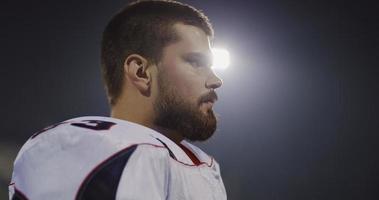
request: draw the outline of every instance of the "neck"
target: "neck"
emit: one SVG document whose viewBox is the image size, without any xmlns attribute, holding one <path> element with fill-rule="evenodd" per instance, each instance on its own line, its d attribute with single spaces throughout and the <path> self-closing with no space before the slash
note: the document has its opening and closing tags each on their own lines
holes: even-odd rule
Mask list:
<svg viewBox="0 0 379 200">
<path fill-rule="evenodd" d="M 152 119 L 155 117 L 152 114 L 154 113 L 153 106 L 150 100 L 145 98 L 141 96 L 133 93 L 132 89 L 130 92 L 131 94 L 129 97 L 125 95 L 120 96 L 116 104 L 111 107 L 111 117 L 120 119 L 136 123 L 147 127 L 151 127 L 152 123 Z"/>
</svg>

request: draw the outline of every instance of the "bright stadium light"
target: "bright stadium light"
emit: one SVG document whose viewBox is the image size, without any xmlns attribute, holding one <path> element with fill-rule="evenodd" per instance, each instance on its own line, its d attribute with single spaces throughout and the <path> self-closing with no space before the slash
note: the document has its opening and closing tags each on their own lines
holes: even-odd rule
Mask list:
<svg viewBox="0 0 379 200">
<path fill-rule="evenodd" d="M 226 49 L 212 48 L 213 59 L 213 63 L 212 68 L 215 69 L 219 69 L 223 70 L 227 68 L 229 66 L 230 62 L 230 57 L 229 53 Z"/>
</svg>

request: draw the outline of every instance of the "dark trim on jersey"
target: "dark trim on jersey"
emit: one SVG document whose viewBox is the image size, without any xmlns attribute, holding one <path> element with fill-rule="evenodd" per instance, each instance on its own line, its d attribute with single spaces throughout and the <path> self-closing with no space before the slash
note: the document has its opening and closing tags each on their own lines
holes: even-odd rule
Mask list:
<svg viewBox="0 0 379 200">
<path fill-rule="evenodd" d="M 211 160 L 209 164 L 207 162 L 203 162 L 198 159 L 189 149 L 185 147 L 185 149 L 188 149 L 198 161 L 194 160 L 193 159 L 179 144 L 178 146 L 183 149 L 183 150 L 189 157 L 193 162 L 195 164 L 188 164 L 181 161 L 177 159 L 173 153 L 164 142 L 159 139 L 154 137 L 156 139 L 164 145 L 164 146 L 169 152 L 170 157 L 174 159 L 176 161 L 184 165 L 193 167 L 194 166 L 196 167 L 204 164 L 205 165 L 209 167 L 211 167 L 213 164 L 213 157 L 211 157 Z"/>
<path fill-rule="evenodd" d="M 117 190 L 122 173 L 130 157 L 133 153 L 137 147 L 137 145 L 133 145 L 113 155 L 109 158 L 96 167 L 86 178 L 81 185 L 78 191 L 75 199 L 78 200 L 90 199 L 93 200 L 105 200 L 103 199 L 112 200 L 116 198 Z"/>
<path fill-rule="evenodd" d="M 180 143 L 178 143 L 178 145 L 187 155 L 197 167 L 199 164 L 200 166 L 201 162 L 192 151 L 182 144 Z"/>
<path fill-rule="evenodd" d="M 15 194 L 14 192 L 13 196 L 11 200 L 28 200 L 28 198 L 19 190 L 15 187 L 14 188 Z"/>
<path fill-rule="evenodd" d="M 164 145 L 169 152 L 170 157 L 171 157 L 176 160 L 177 160 L 177 159 L 173 153 L 164 142 L 157 138 L 156 139 Z"/>
</svg>

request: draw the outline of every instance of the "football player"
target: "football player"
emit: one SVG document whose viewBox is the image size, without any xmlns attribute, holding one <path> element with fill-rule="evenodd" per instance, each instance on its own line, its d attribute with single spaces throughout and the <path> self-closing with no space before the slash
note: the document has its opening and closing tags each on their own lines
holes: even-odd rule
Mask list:
<svg viewBox="0 0 379 200">
<path fill-rule="evenodd" d="M 112 18 L 103 32 L 101 51 L 103 77 L 111 109 L 111 117 L 89 116 L 67 120 L 48 127 L 34 134 L 21 149 L 15 161 L 12 180 L 9 186 L 10 199 L 55 199 L 125 199 L 212 200 L 226 200 L 226 193 L 218 164 L 215 159 L 188 141 L 206 141 L 216 130 L 217 120 L 213 111 L 213 106 L 217 99 L 215 91 L 223 83 L 212 71 L 211 41 L 213 36 L 213 30 L 206 16 L 194 7 L 174 1 L 138 1 L 128 5 Z"/>
</svg>

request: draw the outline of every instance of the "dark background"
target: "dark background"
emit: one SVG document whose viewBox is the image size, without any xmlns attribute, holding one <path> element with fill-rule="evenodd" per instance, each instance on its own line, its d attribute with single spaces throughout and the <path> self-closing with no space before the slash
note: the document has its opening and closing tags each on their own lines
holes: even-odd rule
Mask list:
<svg viewBox="0 0 379 200">
<path fill-rule="evenodd" d="M 215 109 L 220 115 L 219 129 L 214 137 L 200 146 L 219 161 L 229 199 L 283 200 L 304 199 L 320 200 L 333 199 L 379 199 L 379 159 L 378 154 L 379 112 L 379 65 L 379 6 L 373 1 L 312 1 L 308 0 L 280 1 L 195 1 L 185 1 L 204 11 L 210 18 L 216 32 L 215 46 L 227 48 L 231 55 L 231 65 L 227 70 L 217 72 L 224 80 L 224 86 L 218 91 L 220 99 Z M 0 199 L 6 199 L 12 164 L 18 150 L 32 133 L 50 124 L 74 117 L 88 115 L 109 115 L 107 104 L 100 76 L 99 57 L 100 36 L 105 25 L 111 16 L 128 1 L 22 1 L 2 2 L 0 40 L 1 50 L 0 85 L 2 112 L 1 119 L 0 162 Z"/>
</svg>

